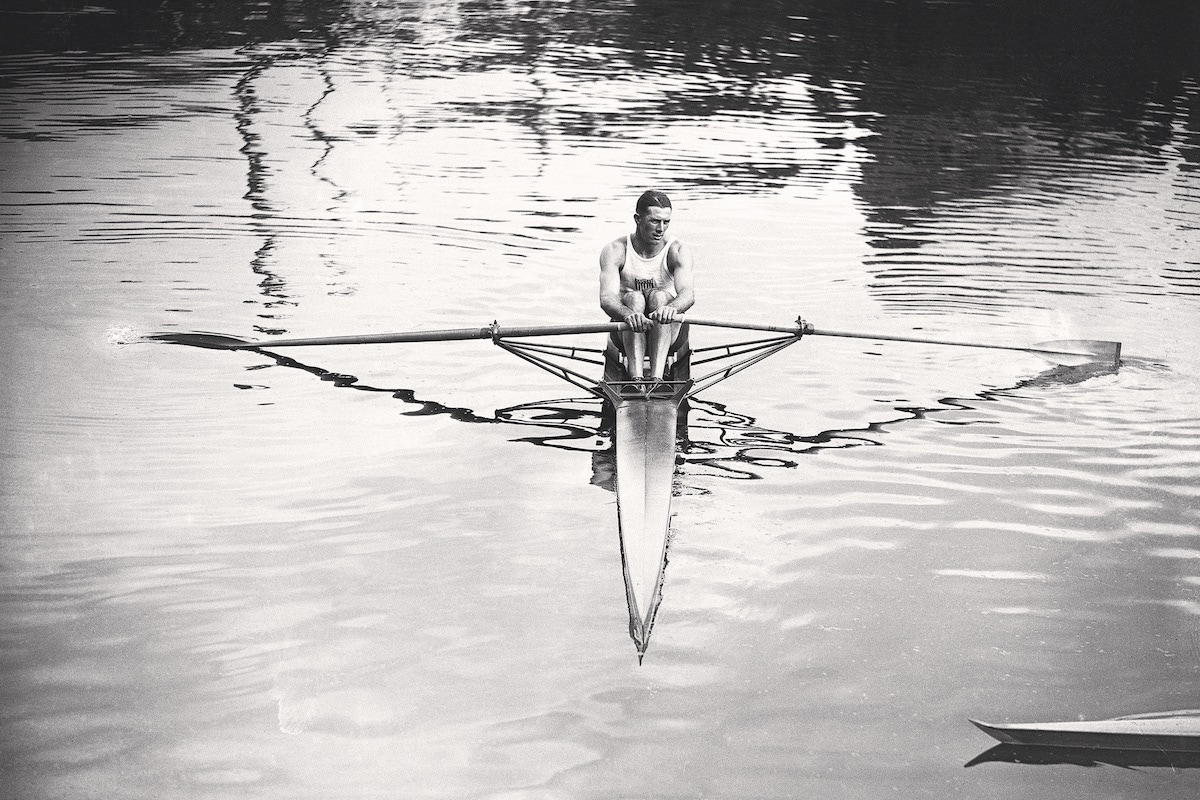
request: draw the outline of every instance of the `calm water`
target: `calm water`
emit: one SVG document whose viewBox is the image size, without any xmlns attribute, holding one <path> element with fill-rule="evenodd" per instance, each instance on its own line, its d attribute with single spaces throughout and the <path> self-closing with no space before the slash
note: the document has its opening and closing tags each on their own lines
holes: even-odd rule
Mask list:
<svg viewBox="0 0 1200 800">
<path fill-rule="evenodd" d="M 1200 770 L 970 762 L 992 743 L 968 723 L 1091 718 L 1200 707 L 1200 78 L 1197 13 L 1180 4 L 974 2 L 261 3 L 74 5 L 27 2 L 0 11 L 0 457 L 1 796 L 17 798 L 998 798 L 1195 798 Z M 1063 370 L 1021 353 L 813 338 L 711 390 L 696 406 L 682 451 L 664 599 L 644 665 L 628 637 L 607 440 L 579 393 L 484 343 L 293 350 L 277 357 L 139 343 L 139 335 L 166 329 L 304 335 L 596 319 L 596 259 L 602 243 L 630 229 L 633 197 L 653 185 L 675 198 L 675 232 L 697 252 L 699 313 L 738 318 L 1013 344 L 1082 337 L 1124 342 L 1119 370 Z"/>
</svg>

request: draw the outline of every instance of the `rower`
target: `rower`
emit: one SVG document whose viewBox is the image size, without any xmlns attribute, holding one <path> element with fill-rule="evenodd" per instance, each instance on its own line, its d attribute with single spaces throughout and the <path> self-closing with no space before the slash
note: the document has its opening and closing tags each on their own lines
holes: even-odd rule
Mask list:
<svg viewBox="0 0 1200 800">
<path fill-rule="evenodd" d="M 612 320 L 628 322 L 630 330 L 621 332 L 621 341 L 630 381 L 657 383 L 663 381 L 668 355 L 680 335 L 681 326 L 675 319 L 694 304 L 691 254 L 680 241 L 666 234 L 672 215 L 671 200 L 662 192 L 647 190 L 637 200 L 634 217 L 635 227 L 632 233 L 617 239 L 605 246 L 600 256 L 600 305 Z M 649 356 L 649 368 L 644 370 L 643 363 Z"/>
</svg>

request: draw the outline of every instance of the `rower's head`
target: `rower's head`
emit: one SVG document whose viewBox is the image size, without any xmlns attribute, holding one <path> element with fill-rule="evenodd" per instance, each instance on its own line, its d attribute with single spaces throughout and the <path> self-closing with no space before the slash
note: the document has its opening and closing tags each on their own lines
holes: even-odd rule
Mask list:
<svg viewBox="0 0 1200 800">
<path fill-rule="evenodd" d="M 653 190 L 646 190 L 638 199 L 634 215 L 636 232 L 641 240 L 648 242 L 658 242 L 664 238 L 671 219 L 672 211 L 671 201 L 664 193 Z"/>
</svg>

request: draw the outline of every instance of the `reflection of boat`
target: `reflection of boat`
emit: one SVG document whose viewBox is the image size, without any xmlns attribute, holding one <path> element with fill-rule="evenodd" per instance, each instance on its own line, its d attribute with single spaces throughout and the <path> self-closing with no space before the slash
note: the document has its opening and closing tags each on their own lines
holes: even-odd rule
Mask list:
<svg viewBox="0 0 1200 800">
<path fill-rule="evenodd" d="M 967 762 L 964 766 L 970 767 L 985 763 L 1008 763 L 1028 765 L 1072 765 L 1084 767 L 1093 767 L 1105 764 L 1127 768 L 1140 767 L 1167 767 L 1175 769 L 1200 768 L 1200 753 L 1149 750 L 1098 749 L 998 744 Z"/>
<path fill-rule="evenodd" d="M 1200 754 L 1200 710 L 1126 716 L 1107 720 L 1012 724 L 992 724 L 971 720 L 979 728 L 1002 743 L 1030 747 L 1040 747 L 1192 753 Z"/>
</svg>

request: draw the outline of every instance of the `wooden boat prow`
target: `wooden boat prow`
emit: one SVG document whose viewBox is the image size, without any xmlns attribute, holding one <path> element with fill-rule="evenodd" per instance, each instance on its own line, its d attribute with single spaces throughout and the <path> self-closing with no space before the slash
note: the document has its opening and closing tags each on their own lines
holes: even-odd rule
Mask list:
<svg viewBox="0 0 1200 800">
<path fill-rule="evenodd" d="M 1012 745 L 1044 747 L 1126 750 L 1149 750 L 1167 752 L 1200 753 L 1200 710 L 1181 711 L 1134 715 L 1104 720 L 1037 723 L 998 724 L 969 720 L 977 727 L 1000 742 Z"/>
</svg>

